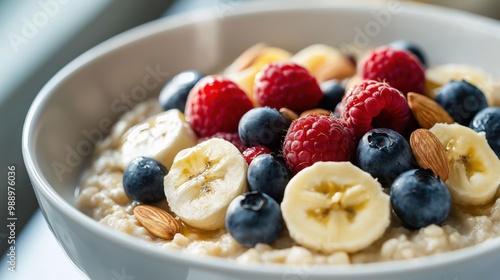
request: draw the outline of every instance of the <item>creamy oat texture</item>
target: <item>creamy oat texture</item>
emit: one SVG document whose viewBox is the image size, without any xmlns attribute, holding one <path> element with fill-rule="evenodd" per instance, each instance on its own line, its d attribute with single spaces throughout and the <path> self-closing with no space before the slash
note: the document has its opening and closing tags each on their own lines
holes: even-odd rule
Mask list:
<svg viewBox="0 0 500 280">
<path fill-rule="evenodd" d="M 233 259 L 238 262 L 245 263 L 253 262 L 299 264 L 341 264 L 374 262 L 407 259 L 435 254 L 474 245 L 500 236 L 500 188 L 492 204 L 475 210 L 453 206 L 451 214 L 443 226 L 432 225 L 419 230 L 411 231 L 401 226 L 394 219 L 384 236 L 369 247 L 359 252 L 352 254 L 338 252 L 328 255 L 313 251 L 298 245 L 292 241 L 285 230 L 280 238 L 271 245 L 259 244 L 254 248 L 249 249 L 240 245 L 224 230 L 212 232 L 200 232 L 181 224 L 181 233 L 176 234 L 171 242 L 152 236 L 146 229 L 139 225 L 132 212 L 135 205 L 125 194 L 122 184 L 123 170 L 119 148 L 121 137 L 129 128 L 150 116 L 160 112 L 160 107 L 156 101 L 150 101 L 139 105 L 121 117 L 114 126 L 111 133 L 96 149 L 92 165 L 83 177 L 77 201 L 77 207 L 83 212 L 105 225 L 130 235 L 136 236 L 145 242 L 145 246 L 156 246 L 166 250 L 178 250 L 195 255 L 214 256 Z M 166 201 L 155 205 L 169 211 Z"/>
</svg>

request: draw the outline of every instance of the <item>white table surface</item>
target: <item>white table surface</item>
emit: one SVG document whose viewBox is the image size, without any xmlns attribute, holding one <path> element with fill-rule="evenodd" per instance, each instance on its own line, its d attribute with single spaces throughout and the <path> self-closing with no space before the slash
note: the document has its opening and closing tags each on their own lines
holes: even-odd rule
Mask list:
<svg viewBox="0 0 500 280">
<path fill-rule="evenodd" d="M 0 266 L 0 279 L 5 280 L 47 280 L 60 279 L 83 280 L 88 279 L 74 264 L 67 256 L 50 230 L 40 210 L 37 210 L 30 220 L 28 224 L 16 239 L 16 273 L 8 271 L 7 256 L 3 254 Z"/>
</svg>

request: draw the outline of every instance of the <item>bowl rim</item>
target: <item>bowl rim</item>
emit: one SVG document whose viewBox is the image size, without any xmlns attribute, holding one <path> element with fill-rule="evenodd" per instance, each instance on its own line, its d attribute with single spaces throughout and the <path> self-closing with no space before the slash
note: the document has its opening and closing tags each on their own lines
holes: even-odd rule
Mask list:
<svg viewBox="0 0 500 280">
<path fill-rule="evenodd" d="M 217 20 L 218 15 L 208 8 L 158 19 L 136 27 L 110 38 L 82 54 L 68 64 L 49 80 L 36 96 L 26 116 L 22 136 L 22 151 L 25 164 L 37 196 L 40 194 L 62 213 L 101 238 L 125 247 L 159 258 L 175 262 L 181 262 L 192 267 L 205 268 L 210 270 L 225 271 L 250 275 L 282 275 L 303 267 L 281 264 L 242 264 L 222 258 L 214 257 L 193 257 L 189 254 L 180 254 L 173 250 L 165 250 L 143 245 L 137 238 L 104 226 L 78 210 L 75 206 L 67 201 L 52 188 L 43 173 L 36 158 L 35 146 L 33 141 L 39 116 L 44 110 L 51 95 L 55 93 L 62 82 L 76 74 L 80 68 L 98 59 L 127 45 L 157 34 L 207 21 Z M 334 271 L 331 265 L 311 265 L 309 269 L 303 270 L 311 276 L 355 276 L 417 272 L 423 268 L 430 269 L 459 262 L 465 262 L 479 255 L 500 251 L 500 236 L 473 246 L 452 251 L 415 259 L 363 264 L 336 265 Z M 287 1 L 285 7 L 279 0 L 265 3 L 259 1 L 251 3 L 243 3 L 245 9 L 235 9 L 223 16 L 229 18 L 255 14 L 303 10 L 311 11 L 325 9 L 338 9 L 351 12 L 364 11 L 381 7 L 387 3 L 345 2 L 335 2 L 315 1 L 301 2 Z M 500 21 L 452 9 L 427 4 L 399 2 L 405 7 L 403 13 L 433 17 L 455 22 L 460 26 L 500 38 Z"/>
</svg>

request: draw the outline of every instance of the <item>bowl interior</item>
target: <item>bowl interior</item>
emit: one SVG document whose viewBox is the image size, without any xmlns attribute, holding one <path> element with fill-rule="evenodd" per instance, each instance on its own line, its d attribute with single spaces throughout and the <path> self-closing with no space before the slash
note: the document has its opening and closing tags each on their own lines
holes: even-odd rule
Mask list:
<svg viewBox="0 0 500 280">
<path fill-rule="evenodd" d="M 333 3 L 317 5 L 310 3 L 284 5 L 240 5 L 224 14 L 218 9 L 160 20 L 137 28 L 110 40 L 84 54 L 62 70 L 44 87 L 34 103 L 28 115 L 23 138 L 23 148 L 30 173 L 37 181 L 34 185 L 38 194 L 42 193 L 55 203 L 63 204 L 66 210 L 75 212 L 75 217 L 81 218 L 73 206 L 79 179 L 90 159 L 94 143 L 102 139 L 109 132 L 110 126 L 117 117 L 136 104 L 158 94 L 163 85 L 175 74 L 186 69 L 196 69 L 206 73 L 212 73 L 229 63 L 248 47 L 258 42 L 263 42 L 295 52 L 311 44 L 322 43 L 334 46 L 351 53 L 360 53 L 364 50 L 400 39 L 406 39 L 418 43 L 426 53 L 430 65 L 446 63 L 465 63 L 479 66 L 496 76 L 500 76 L 500 56 L 495 55 L 500 45 L 500 28 L 498 22 L 447 10 L 420 5 L 410 5 L 393 1 L 380 5 L 366 5 Z"/>
</svg>

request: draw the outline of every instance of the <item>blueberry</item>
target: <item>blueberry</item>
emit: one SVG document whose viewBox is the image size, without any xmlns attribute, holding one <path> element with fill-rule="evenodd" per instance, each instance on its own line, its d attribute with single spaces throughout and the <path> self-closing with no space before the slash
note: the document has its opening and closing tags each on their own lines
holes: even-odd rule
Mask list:
<svg viewBox="0 0 500 280">
<path fill-rule="evenodd" d="M 126 195 L 131 199 L 143 203 L 155 203 L 165 199 L 164 186 L 164 177 L 167 173 L 167 169 L 159 162 L 154 159 L 145 157 L 138 157 L 129 163 L 123 175 L 123 185 Z"/>
<path fill-rule="evenodd" d="M 371 174 L 374 178 L 378 178 L 379 182 L 383 185 L 388 185 L 400 174 L 415 167 L 411 166 L 414 161 L 411 149 L 407 141 L 398 133 L 390 129 L 384 128 L 376 128 L 369 131 L 363 136 L 358 145 L 356 152 L 356 157 L 357 165 L 363 170 Z"/>
<path fill-rule="evenodd" d="M 449 113 L 453 120 L 463 125 L 468 126 L 475 114 L 489 105 L 482 91 L 475 86 L 463 80 L 461 81 L 451 81 L 440 89 L 434 100 L 439 104 Z"/>
<path fill-rule="evenodd" d="M 291 178 L 291 174 L 285 165 L 285 164 L 270 154 L 262 154 L 253 159 L 248 168 L 247 177 L 250 190 L 257 191 L 268 194 L 270 196 L 279 203 L 282 201 L 285 188 Z"/>
<path fill-rule="evenodd" d="M 178 109 L 184 113 L 187 97 L 190 91 L 194 86 L 203 76 L 202 74 L 197 71 L 185 71 L 178 74 L 171 79 L 163 88 L 160 93 L 159 98 L 159 102 L 162 108 L 166 111 L 170 109 Z"/>
<path fill-rule="evenodd" d="M 285 118 L 275 109 L 268 107 L 258 107 L 250 110 L 243 115 L 239 122 L 238 131 L 240 137 L 244 145 L 248 147 L 263 145 L 273 150 L 278 150 L 281 146 L 282 140 L 284 137 L 289 124 Z"/>
<path fill-rule="evenodd" d="M 446 186 L 440 178 L 434 175 L 432 171 L 428 169 L 415 169 L 404 172 L 396 178 L 391 187 L 390 192 L 390 201 L 395 214 L 399 217 L 405 226 L 411 229 L 416 229 L 425 227 L 431 224 L 440 224 L 444 222 L 450 213 L 452 203 L 450 194 Z"/>
<path fill-rule="evenodd" d="M 345 92 L 345 88 L 336 80 L 328 80 L 320 84 L 320 87 L 323 93 L 323 96 L 319 104 L 319 107 L 333 112 L 335 109 L 338 103 L 340 103 L 342 99 Z"/>
<path fill-rule="evenodd" d="M 470 123 L 470 128 L 477 132 L 485 132 L 487 141 L 489 145 L 500 159 L 500 107 L 487 107 L 476 114 Z"/>
<path fill-rule="evenodd" d="M 396 49 L 409 51 L 411 53 L 417 57 L 420 61 L 423 66 L 426 67 L 427 65 L 426 59 L 424 54 L 420 47 L 419 47 L 413 43 L 405 40 L 398 40 L 400 41 L 395 41 L 389 44 L 389 47 Z"/>
<path fill-rule="evenodd" d="M 249 192 L 235 198 L 230 204 L 227 210 L 225 224 L 228 231 L 235 240 L 242 245 L 248 247 L 253 247 L 258 243 L 262 243 L 269 244 L 276 240 L 283 228 L 283 221 L 279 204 L 269 196 L 263 193 L 257 192 Z"/>
</svg>

